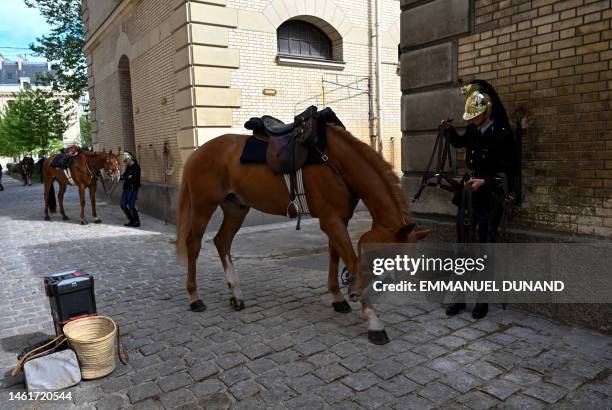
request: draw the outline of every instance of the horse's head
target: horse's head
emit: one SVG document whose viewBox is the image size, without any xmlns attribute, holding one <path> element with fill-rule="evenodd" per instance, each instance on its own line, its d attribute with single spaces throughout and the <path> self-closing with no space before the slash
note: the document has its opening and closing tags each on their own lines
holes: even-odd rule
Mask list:
<svg viewBox="0 0 612 410">
<path fill-rule="evenodd" d="M 120 165 L 118 155 L 114 155 L 111 150 L 110 152 L 104 155 L 105 156 L 104 169 L 107 175 L 112 178 L 113 182 L 119 180 L 121 173 L 120 169 Z"/>
<path fill-rule="evenodd" d="M 380 227 L 374 227 L 370 230 L 364 233 L 360 238 L 358 244 L 358 269 L 362 269 L 364 254 L 364 247 L 370 244 L 382 244 L 387 243 L 392 244 L 411 243 L 415 243 L 425 238 L 432 233 L 432 229 L 416 230 L 416 224 L 412 223 L 393 229 L 388 229 Z M 348 295 L 351 300 L 356 301 L 368 285 L 368 280 L 364 277 L 363 272 L 359 272 L 355 283 L 348 286 Z"/>
</svg>

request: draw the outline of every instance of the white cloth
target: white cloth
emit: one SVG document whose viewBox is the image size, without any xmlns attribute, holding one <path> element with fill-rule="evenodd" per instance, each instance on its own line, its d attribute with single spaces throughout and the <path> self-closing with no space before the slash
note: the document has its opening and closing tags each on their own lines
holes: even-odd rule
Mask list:
<svg viewBox="0 0 612 410">
<path fill-rule="evenodd" d="M 75 352 L 69 348 L 65 350 L 27 361 L 24 365 L 23 368 L 28 391 L 59 391 L 78 384 L 81 380 L 81 372 Z"/>
</svg>

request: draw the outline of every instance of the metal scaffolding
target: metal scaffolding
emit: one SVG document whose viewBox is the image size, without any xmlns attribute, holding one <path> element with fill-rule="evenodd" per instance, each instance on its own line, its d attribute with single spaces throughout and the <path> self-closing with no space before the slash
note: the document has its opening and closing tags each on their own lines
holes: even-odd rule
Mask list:
<svg viewBox="0 0 612 410">
<path fill-rule="evenodd" d="M 371 80 L 369 76 L 361 76 L 339 73 L 324 73 L 321 78 L 321 92 L 315 95 L 297 102 L 294 106 L 294 115 L 296 115 L 304 110 L 308 106 L 314 105 L 322 109 L 326 107 L 364 95 L 367 95 L 368 101 L 368 120 L 371 143 L 376 147 L 375 120 L 373 110 L 373 104 L 371 92 Z"/>
</svg>

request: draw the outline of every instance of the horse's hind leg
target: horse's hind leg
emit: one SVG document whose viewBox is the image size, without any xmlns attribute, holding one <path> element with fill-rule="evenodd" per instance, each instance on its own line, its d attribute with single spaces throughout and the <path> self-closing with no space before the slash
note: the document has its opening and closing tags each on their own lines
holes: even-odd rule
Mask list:
<svg viewBox="0 0 612 410">
<path fill-rule="evenodd" d="M 58 196 L 60 211 L 63 220 L 65 221 L 69 220 L 69 219 L 65 213 L 63 199 L 64 201 L 64 195 L 67 188 L 67 186 L 60 183 L 60 187 L 58 192 Z"/>
<path fill-rule="evenodd" d="M 238 205 L 226 200 L 221 206 L 224 214 L 224 218 L 221 226 L 217 234 L 214 239 L 214 242 L 223 265 L 227 283 L 232 293 L 232 297 L 230 299 L 230 303 L 235 310 L 241 310 L 245 307 L 241 292 L 239 275 L 235 270 L 231 258 L 231 246 L 233 238 L 241 226 L 250 209 L 249 207 Z"/>
<path fill-rule="evenodd" d="M 206 306 L 200 298 L 197 286 L 197 279 L 196 275 L 197 259 L 201 249 L 202 239 L 208 223 L 214 212 L 217 206 L 216 204 L 207 204 L 203 207 L 200 205 L 198 214 L 192 207 L 190 219 L 191 226 L 186 239 L 187 250 L 188 268 L 186 286 L 191 301 L 190 308 L 192 311 L 199 312 L 206 310 Z"/>
</svg>

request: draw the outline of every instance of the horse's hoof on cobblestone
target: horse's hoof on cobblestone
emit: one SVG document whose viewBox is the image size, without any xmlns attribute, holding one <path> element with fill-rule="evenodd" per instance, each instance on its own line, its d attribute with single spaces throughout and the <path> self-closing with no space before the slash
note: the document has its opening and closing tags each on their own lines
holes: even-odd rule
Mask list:
<svg viewBox="0 0 612 410">
<path fill-rule="evenodd" d="M 89 223 L 85 220 L 81 220 L 81 225 L 86 225 Z"/>
<path fill-rule="evenodd" d="M 64 215 L 63 218 L 62 216 L 63 221 L 68 221 L 69 219 L 70 218 Z"/>
<path fill-rule="evenodd" d="M 340 302 L 332 302 L 332 305 L 335 311 L 341 313 L 348 313 L 352 311 L 352 309 L 348 302 L 344 300 Z"/>
<path fill-rule="evenodd" d="M 50 221 L 50 217 L 49 216 L 45 216 L 44 219 L 46 221 Z"/>
<path fill-rule="evenodd" d="M 386 344 L 390 341 L 387 335 L 385 330 L 373 331 L 375 330 L 369 330 L 368 333 L 368 338 L 371 343 L 378 345 L 382 345 Z"/>
<path fill-rule="evenodd" d="M 230 303 L 232 307 L 235 311 L 239 311 L 245 309 L 245 305 L 243 300 L 239 300 L 234 297 L 231 297 L 230 299 Z"/>
<path fill-rule="evenodd" d="M 95 219 L 94 222 L 94 223 L 99 224 L 103 222 L 99 219 Z"/>
<path fill-rule="evenodd" d="M 191 311 L 196 312 L 201 312 L 205 310 L 206 310 L 206 306 L 201 299 L 199 299 L 194 302 L 191 303 L 190 306 Z"/>
</svg>

